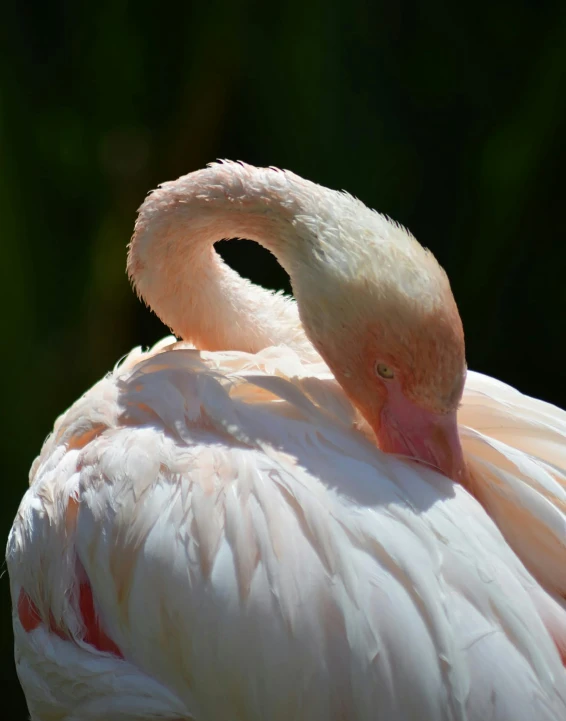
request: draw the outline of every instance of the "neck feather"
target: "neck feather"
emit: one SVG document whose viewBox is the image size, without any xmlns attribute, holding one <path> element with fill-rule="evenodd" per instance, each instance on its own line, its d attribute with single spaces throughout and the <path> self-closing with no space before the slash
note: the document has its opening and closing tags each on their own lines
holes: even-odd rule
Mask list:
<svg viewBox="0 0 566 721">
<path fill-rule="evenodd" d="M 274 254 L 280 263 L 292 276 L 301 246 L 308 242 L 310 231 L 296 222 L 300 215 L 315 214 L 316 191 L 324 189 L 289 173 L 232 163 L 214 165 L 165 184 L 148 196 L 140 209 L 128 255 L 128 273 L 139 295 L 173 331 L 177 336 L 194 343 L 198 348 L 210 350 L 230 349 L 256 352 L 267 346 L 283 343 L 292 347 L 306 360 L 320 359 L 304 333 L 295 301 L 259 287 L 241 277 L 221 260 L 213 246 L 217 240 L 241 237 L 256 241 Z"/>
</svg>

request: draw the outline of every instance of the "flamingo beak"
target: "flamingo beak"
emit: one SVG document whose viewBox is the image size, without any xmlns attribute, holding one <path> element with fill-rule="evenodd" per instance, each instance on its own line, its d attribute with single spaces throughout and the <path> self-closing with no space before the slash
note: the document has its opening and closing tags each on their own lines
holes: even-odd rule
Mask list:
<svg viewBox="0 0 566 721">
<path fill-rule="evenodd" d="M 458 430 L 456 410 L 446 414 L 438 414 L 425 410 L 403 397 L 397 398 L 393 408 L 386 404 L 382 412 L 379 426 L 376 433 L 381 449 L 386 452 L 404 455 L 433 467 L 456 482 L 463 482 L 466 468 Z"/>
</svg>

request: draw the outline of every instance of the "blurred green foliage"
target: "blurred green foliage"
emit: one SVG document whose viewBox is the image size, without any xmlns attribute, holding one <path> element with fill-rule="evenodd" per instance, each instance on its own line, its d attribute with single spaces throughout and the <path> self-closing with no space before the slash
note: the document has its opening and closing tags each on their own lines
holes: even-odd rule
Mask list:
<svg viewBox="0 0 566 721">
<path fill-rule="evenodd" d="M 4 9 L 0 32 L 0 172 L 2 352 L 2 468 L 4 498 L 0 535 L 5 538 L 26 485 L 28 469 L 57 416 L 134 345 L 152 343 L 166 332 L 130 291 L 125 274 L 125 251 L 137 209 L 148 189 L 220 157 L 288 168 L 323 185 L 344 189 L 408 226 L 448 270 L 466 329 L 469 367 L 497 376 L 532 394 L 566 407 L 562 349 L 566 300 L 562 178 L 566 157 L 566 4 L 558 2 L 504 0 L 461 5 L 437 0 L 402 2 L 293 0 L 271 3 L 220 0 L 164 4 L 102 0 L 88 4 L 59 0 L 52 3 L 12 3 Z M 1 689 L 4 701 L 20 704 L 10 718 L 21 719 L 26 715 L 14 672 L 7 574 L 0 579 Z M 249 242 L 225 243 L 223 251 L 238 270 L 269 287 L 289 287 L 272 258 Z"/>
</svg>

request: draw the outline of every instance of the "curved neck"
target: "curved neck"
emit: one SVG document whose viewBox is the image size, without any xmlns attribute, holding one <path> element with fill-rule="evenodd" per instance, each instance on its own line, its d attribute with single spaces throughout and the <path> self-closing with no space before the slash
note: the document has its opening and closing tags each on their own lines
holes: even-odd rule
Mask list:
<svg viewBox="0 0 566 721">
<path fill-rule="evenodd" d="M 217 240 L 240 237 L 256 241 L 274 254 L 290 275 L 305 246 L 306 227 L 298 227 L 297 218 L 306 212 L 309 186 L 317 187 L 291 174 L 232 163 L 217 164 L 165 184 L 148 197 L 140 209 L 128 255 L 128 273 L 139 295 L 178 336 L 205 350 L 229 349 L 256 352 L 270 345 L 285 344 L 294 348 L 304 359 L 318 360 L 319 356 L 305 335 L 294 300 L 264 289 L 241 277 L 224 263 L 212 246 Z"/>
</svg>

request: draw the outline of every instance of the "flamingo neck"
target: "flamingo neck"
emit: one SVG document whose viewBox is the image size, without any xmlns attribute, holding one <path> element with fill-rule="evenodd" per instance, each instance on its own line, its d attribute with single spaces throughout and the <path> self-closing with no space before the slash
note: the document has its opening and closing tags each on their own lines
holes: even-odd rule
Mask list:
<svg viewBox="0 0 566 721">
<path fill-rule="evenodd" d="M 139 294 L 176 335 L 206 350 L 232 349 L 254 353 L 270 345 L 285 344 L 294 348 L 303 358 L 314 360 L 320 358 L 306 336 L 294 301 L 255 285 L 227 266 L 213 248 L 214 243 L 222 239 L 242 237 L 255 241 L 272 252 L 287 271 L 291 272 L 300 242 L 293 221 L 298 211 L 298 202 L 290 191 L 285 174 L 267 171 L 265 178 L 258 177 L 257 170 L 223 163 L 183 177 L 171 183 L 166 183 L 148 197 L 140 210 L 128 255 L 128 272 Z"/>
</svg>

